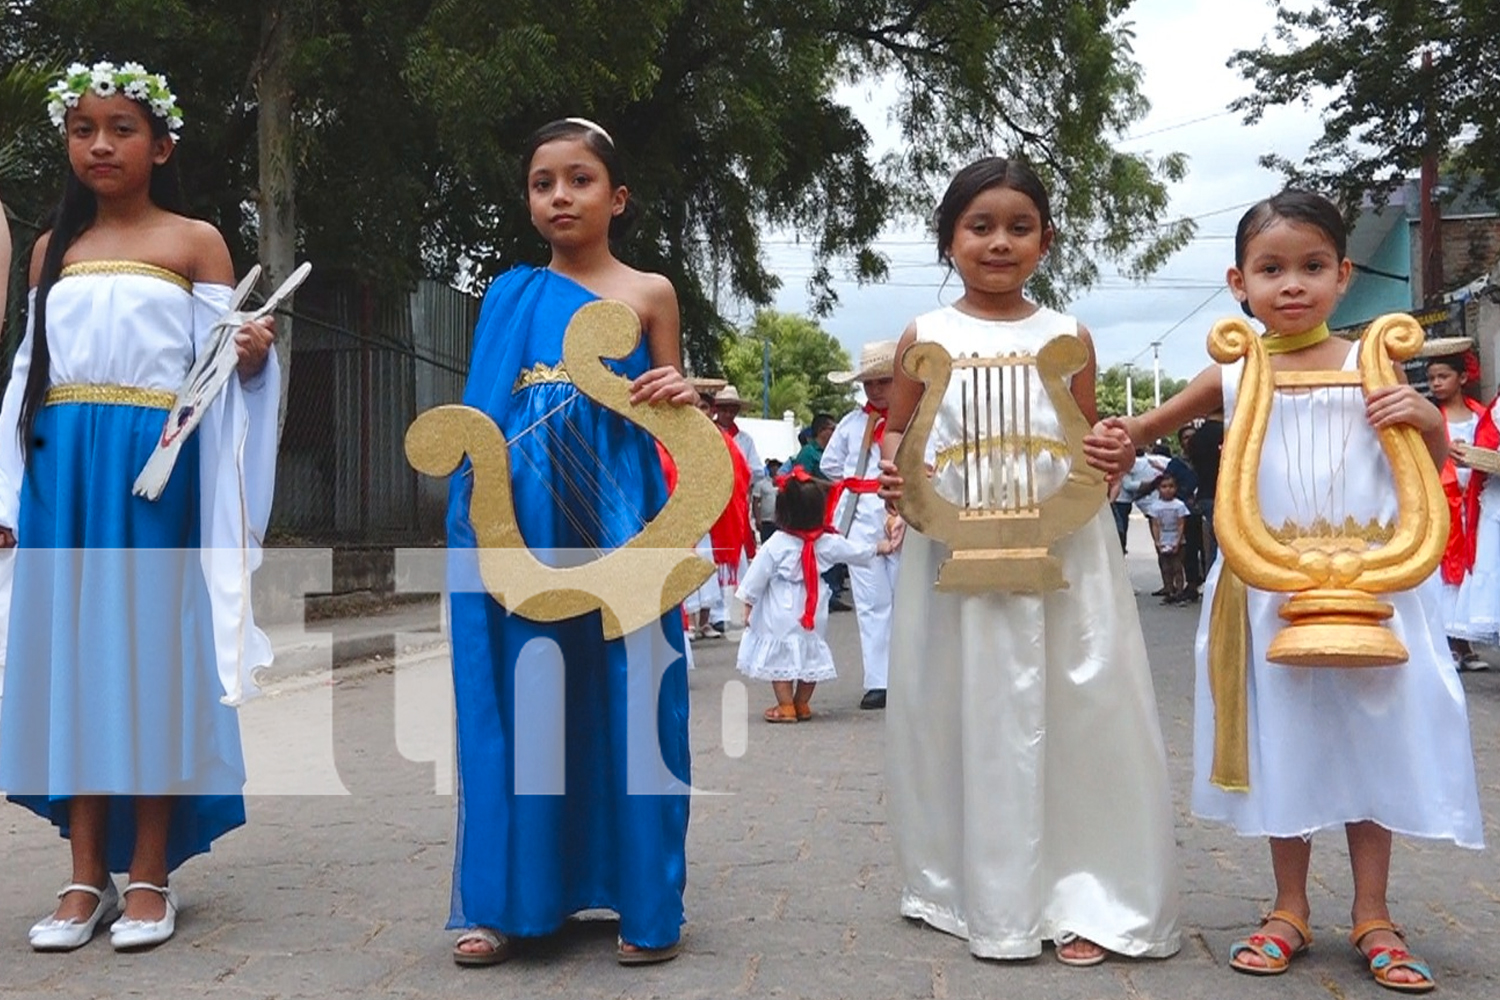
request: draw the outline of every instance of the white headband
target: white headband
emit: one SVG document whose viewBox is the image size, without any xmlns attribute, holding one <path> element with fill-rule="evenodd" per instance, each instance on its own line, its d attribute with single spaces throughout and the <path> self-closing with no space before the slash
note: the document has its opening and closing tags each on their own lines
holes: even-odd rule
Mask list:
<svg viewBox="0 0 1500 1000">
<path fill-rule="evenodd" d="M 616 144 L 608 132 L 600 125 L 588 119 L 580 117 L 569 117 L 562 120 L 568 123 L 574 124 L 596 133 L 605 139 L 612 148 Z"/>
</svg>

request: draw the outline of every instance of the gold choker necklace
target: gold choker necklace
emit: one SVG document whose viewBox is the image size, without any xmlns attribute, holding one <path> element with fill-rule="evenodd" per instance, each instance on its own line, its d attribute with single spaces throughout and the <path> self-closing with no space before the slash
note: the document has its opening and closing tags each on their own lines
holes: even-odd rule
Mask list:
<svg viewBox="0 0 1500 1000">
<path fill-rule="evenodd" d="M 1291 353 L 1311 347 L 1329 338 L 1331 334 L 1326 322 L 1303 333 L 1289 336 L 1272 333 L 1268 333 L 1263 336 L 1263 342 L 1266 352 L 1271 355 Z"/>
</svg>

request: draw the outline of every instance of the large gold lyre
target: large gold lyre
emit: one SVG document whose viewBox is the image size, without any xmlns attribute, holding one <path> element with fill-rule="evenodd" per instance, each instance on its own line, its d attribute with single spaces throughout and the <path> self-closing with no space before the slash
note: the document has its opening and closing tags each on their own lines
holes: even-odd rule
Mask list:
<svg viewBox="0 0 1500 1000">
<path fill-rule="evenodd" d="M 556 622 L 597 610 L 602 613 L 604 638 L 613 639 L 653 623 L 714 574 L 714 564 L 696 555 L 692 549 L 727 505 L 733 481 L 731 460 L 720 432 L 694 407 L 631 404 L 630 380 L 608 369 L 602 360 L 626 357 L 640 341 L 641 323 L 634 311 L 624 303 L 606 300 L 586 304 L 575 313 L 563 336 L 563 366 L 574 385 L 584 395 L 651 433 L 666 449 L 678 467 L 678 485 L 661 511 L 624 545 L 581 564 L 559 567 L 546 565 L 528 549 L 516 518 L 507 441 L 495 423 L 480 410 L 460 405 L 439 406 L 422 413 L 406 432 L 407 460 L 420 472 L 437 477 L 450 475 L 468 454 L 474 479 L 469 515 L 477 538 L 480 575 L 487 592 L 512 613 L 535 621 Z"/>
<path fill-rule="evenodd" d="M 1337 533 L 1338 525 L 1318 536 L 1280 541 L 1264 522 L 1259 497 L 1259 466 L 1276 391 L 1345 386 L 1362 387 L 1365 393 L 1399 382 L 1394 364 L 1414 356 L 1423 344 L 1423 328 L 1407 314 L 1390 314 L 1373 322 L 1360 343 L 1357 371 L 1272 371 L 1261 338 L 1240 318 L 1220 320 L 1209 333 L 1208 352 L 1223 365 L 1245 358 L 1236 407 L 1223 444 L 1213 528 L 1227 564 L 1246 584 L 1264 590 L 1292 594 L 1279 611 L 1287 623 L 1268 647 L 1267 660 L 1293 666 L 1386 666 L 1406 662 L 1408 651 L 1383 623 L 1393 615 L 1392 607 L 1372 595 L 1412 588 L 1430 576 L 1440 562 L 1448 537 L 1447 505 L 1439 477 L 1419 432 L 1408 425 L 1382 429 L 1376 433 L 1393 474 L 1399 513 L 1388 541 L 1373 547 L 1362 535 Z"/>
<path fill-rule="evenodd" d="M 909 346 L 900 360 L 906 373 L 926 386 L 894 459 L 904 483 L 899 508 L 906 521 L 924 534 L 948 544 L 952 554 L 940 569 L 936 587 L 943 591 L 1039 593 L 1068 587 L 1059 563 L 1048 548 L 1092 519 L 1105 500 L 1104 474 L 1085 463 L 1082 441 L 1091 429 L 1069 389 L 1067 378 L 1087 365 L 1088 349 L 1076 336 L 1062 335 L 1051 339 L 1035 354 L 953 357 L 939 344 L 920 341 Z M 924 452 L 955 370 L 965 394 L 960 461 L 964 464 L 965 503 L 953 503 L 938 493 L 927 472 Z M 1049 495 L 1037 496 L 1030 407 L 1032 377 L 1038 378 L 1061 423 L 1070 468 L 1064 483 Z M 969 456 L 1002 455 L 1028 456 L 1029 462 L 1023 494 L 997 508 L 984 506 L 984 497 L 1006 483 L 969 482 Z M 976 477 L 1004 475 L 1007 463 L 978 461 L 973 471 Z"/>
</svg>

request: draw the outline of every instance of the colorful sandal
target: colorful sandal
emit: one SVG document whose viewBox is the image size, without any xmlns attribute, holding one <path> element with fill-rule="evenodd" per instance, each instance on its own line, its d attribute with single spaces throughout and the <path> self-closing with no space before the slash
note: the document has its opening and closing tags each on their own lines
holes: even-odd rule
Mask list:
<svg viewBox="0 0 1500 1000">
<path fill-rule="evenodd" d="M 1360 942 L 1369 934 L 1379 931 L 1389 931 L 1404 943 L 1405 937 L 1404 932 L 1390 921 L 1385 919 L 1374 919 L 1359 923 L 1350 931 L 1349 941 L 1368 963 L 1370 971 L 1378 985 L 1393 991 L 1413 994 L 1432 992 L 1436 987 L 1435 979 L 1427 964 L 1402 948 L 1378 947 L 1366 953 L 1360 946 Z M 1423 977 L 1423 981 L 1411 982 L 1392 981 L 1389 977 L 1390 973 L 1398 969 L 1406 969 Z"/>
<path fill-rule="evenodd" d="M 1305 953 L 1312 945 L 1312 934 L 1306 922 L 1288 911 L 1274 910 L 1261 921 L 1262 928 L 1274 920 L 1278 920 L 1290 926 L 1300 937 L 1300 944 L 1294 949 L 1285 938 L 1261 933 L 1256 933 L 1243 940 L 1235 942 L 1230 948 L 1230 967 L 1236 971 L 1251 975 L 1264 976 L 1284 974 L 1290 966 L 1292 959 Z M 1264 965 L 1248 965 L 1239 961 L 1239 957 L 1247 952 L 1260 958 Z"/>
<path fill-rule="evenodd" d="M 795 706 L 789 703 L 784 705 L 778 703 L 765 711 L 763 717 L 766 722 L 773 723 L 795 723 L 800 720 Z"/>
</svg>

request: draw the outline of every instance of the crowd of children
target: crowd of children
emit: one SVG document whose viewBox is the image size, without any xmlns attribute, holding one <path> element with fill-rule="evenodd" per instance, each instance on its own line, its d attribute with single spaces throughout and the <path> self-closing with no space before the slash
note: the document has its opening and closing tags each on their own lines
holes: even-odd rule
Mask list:
<svg viewBox="0 0 1500 1000">
<path fill-rule="evenodd" d="M 1035 352 L 1060 333 L 1077 337 L 1088 354 L 1069 401 L 1093 425 L 1082 454 L 1147 511 L 1167 604 L 1202 603 L 1196 653 L 1193 812 L 1270 843 L 1273 911 L 1229 952 L 1233 970 L 1259 976 L 1282 974 L 1313 941 L 1306 878 L 1314 833 L 1342 827 L 1352 867 L 1351 938 L 1379 984 L 1408 993 L 1433 989 L 1434 972 L 1406 950 L 1385 898 L 1395 833 L 1480 847 L 1483 830 L 1460 669 L 1484 662 L 1467 643 L 1500 637 L 1500 481 L 1451 459 L 1449 440 L 1500 447 L 1495 410 L 1463 395 L 1473 371 L 1458 351 L 1428 360 L 1434 405 L 1403 382 L 1350 401 L 1322 388 L 1277 396 L 1268 434 L 1339 436 L 1338 461 L 1290 462 L 1291 448 L 1266 448 L 1259 469 L 1264 514 L 1277 523 L 1302 517 L 1289 478 L 1338 501 L 1333 520 L 1390 524 L 1397 494 L 1375 434 L 1393 425 L 1416 428 L 1444 482 L 1453 532 L 1440 577 L 1389 597 L 1409 663 L 1361 670 L 1279 666 L 1266 658 L 1285 596 L 1248 587 L 1215 553 L 1213 524 L 1219 438 L 1237 417 L 1240 366 L 1211 367 L 1160 408 L 1136 417 L 1098 420 L 1092 337 L 1077 320 L 1028 300 L 1025 287 L 1055 239 L 1049 194 L 1024 160 L 988 156 L 957 172 L 936 211 L 937 255 L 963 288 L 954 303 L 914 318 L 897 343 L 873 345 L 854 373 L 868 398 L 773 484 L 736 418 L 741 402 L 729 386 L 709 402 L 683 374 L 676 292 L 665 277 L 631 269 L 613 251 L 635 212 L 613 137 L 592 121 L 565 118 L 538 129 L 522 155 L 525 201 L 552 258 L 495 279 L 481 309 L 465 403 L 488 414 L 526 454 L 527 479 L 513 482 L 520 530 L 534 548 L 613 550 L 665 505 L 669 485 L 654 441 L 619 415 L 578 397 L 560 362 L 563 333 L 575 311 L 600 297 L 626 301 L 641 319 L 642 343 L 621 365 L 637 403 L 711 410 L 736 461 L 733 504 L 703 542 L 720 571 L 699 599 L 699 632 L 723 629 L 722 588 L 732 586 L 748 612 L 738 669 L 773 686 L 768 723 L 808 720 L 815 686 L 835 676 L 822 577 L 836 563 L 852 565 L 867 701 L 889 698 L 886 776 L 903 914 L 958 937 L 981 958 L 1028 959 L 1050 944 L 1065 965 L 1173 955 L 1181 945 L 1177 850 L 1165 751 L 1138 609 L 1125 572 L 1119 503 L 1053 546 L 1069 587 L 1044 593 L 953 593 L 934 586 L 947 544 L 904 525 L 895 457 L 924 388 L 893 361 L 918 341 L 972 357 Z M 196 566 L 115 559 L 135 549 L 197 550 L 223 521 L 245 538 L 265 528 L 277 393 L 270 321 L 239 331 L 240 372 L 160 502 L 132 498 L 128 484 L 157 440 L 163 409 L 234 282 L 218 231 L 178 215 L 171 185 L 179 110 L 161 78 L 103 63 L 53 89 L 70 165 L 56 223 L 32 253 L 29 323 L 0 412 L 0 545 L 18 548 L 0 748 L 0 785 L 70 838 L 71 876 L 54 911 L 31 928 L 38 951 L 81 947 L 109 916 L 116 948 L 152 947 L 172 937 L 178 904 L 169 872 L 244 820 L 237 720 L 217 688 L 257 651 L 245 596 L 226 634 L 214 617 L 227 595 Z M 677 956 L 687 873 L 688 696 L 679 610 L 639 634 L 606 639 L 598 619 L 545 625 L 511 614 L 454 570 L 451 610 L 460 785 L 451 919 L 459 965 L 505 962 L 514 938 L 552 934 L 575 912 L 604 905 L 619 912 L 618 962 L 644 965 Z M 1322 197 L 1291 189 L 1254 205 L 1239 222 L 1228 287 L 1260 325 L 1277 372 L 1350 369 L 1355 353 L 1325 325 L 1351 275 L 1342 218 Z M 1038 379 L 1027 401 L 1032 440 L 976 447 L 955 429 L 978 416 L 956 385 L 940 400 L 926 469 L 939 496 L 961 503 L 970 477 L 1020 476 L 1024 490 L 1046 496 L 1069 477 L 1060 408 Z M 553 794 L 526 793 L 514 728 L 523 677 L 559 652 L 568 668 L 559 693 L 569 781 Z M 543 424 L 609 467 L 612 490 L 556 489 L 580 464 L 529 431 Z M 477 546 L 466 470 L 453 478 L 447 531 L 457 567 Z M 643 712 L 656 733 L 661 767 L 640 774 L 626 736 Z M 1136 450 L 1177 429 L 1183 454 L 1155 464 Z M 82 550 L 94 572 L 64 573 L 63 550 Z M 148 615 L 129 595 L 148 592 L 173 615 Z M 652 698 L 635 697 L 635 671 L 649 668 Z M 98 712 L 98 705 L 168 706 L 148 712 Z M 203 496 L 236 500 L 227 520 Z"/>
</svg>

